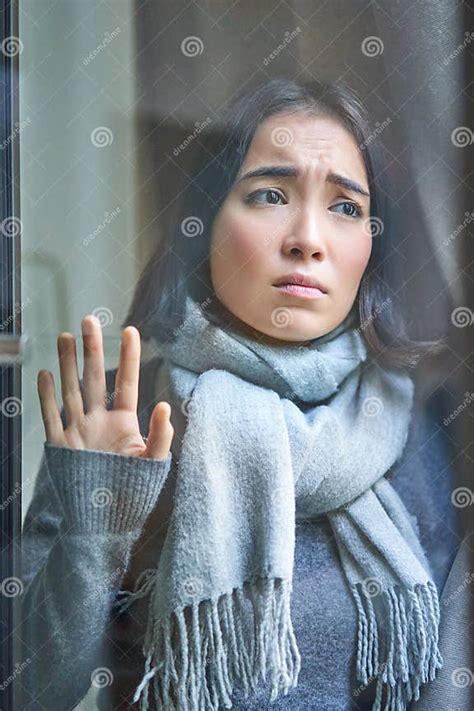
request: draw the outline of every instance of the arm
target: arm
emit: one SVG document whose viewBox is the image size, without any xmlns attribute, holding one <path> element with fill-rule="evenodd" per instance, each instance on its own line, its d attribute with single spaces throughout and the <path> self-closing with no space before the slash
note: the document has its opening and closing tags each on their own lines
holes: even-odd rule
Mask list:
<svg viewBox="0 0 474 711">
<path fill-rule="evenodd" d="M 22 540 L 25 588 L 21 599 L 20 652 L 23 665 L 18 687 L 24 692 L 21 708 L 54 711 L 74 708 L 87 693 L 95 673 L 102 675 L 99 666 L 105 628 L 131 556 L 131 550 L 156 503 L 171 466 L 170 446 L 173 436 L 169 405 L 160 401 L 155 405 L 147 422 L 147 402 L 140 420 L 137 414 L 139 394 L 141 341 L 139 331 L 133 325 L 123 329 L 118 370 L 109 372 L 109 384 L 105 370 L 101 326 L 97 317 L 90 315 L 81 320 L 84 356 L 83 380 L 78 377 L 75 336 L 65 332 L 57 337 L 63 407 L 61 414 L 57 406 L 53 374 L 45 369 L 38 372 L 38 391 L 45 430 L 46 440 L 34 496 L 25 523 Z M 113 381 L 113 394 L 107 392 Z M 146 433 L 140 428 L 148 424 Z"/>
<path fill-rule="evenodd" d="M 71 709 L 87 694 L 94 670 L 100 667 L 100 652 L 103 633 L 109 618 L 111 606 L 119 589 L 129 561 L 132 547 L 139 536 L 146 519 L 155 506 L 171 465 L 171 452 L 166 459 L 147 459 L 101 451 L 81 450 L 50 445 L 46 441 L 32 500 L 25 519 L 22 536 L 23 590 L 21 606 L 21 660 L 25 665 L 18 681 L 23 694 L 21 709 Z"/>
</svg>

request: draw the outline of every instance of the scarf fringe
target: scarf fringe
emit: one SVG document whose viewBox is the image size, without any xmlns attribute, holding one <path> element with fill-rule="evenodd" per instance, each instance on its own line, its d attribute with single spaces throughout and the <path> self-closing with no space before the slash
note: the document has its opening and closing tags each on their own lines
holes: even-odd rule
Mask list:
<svg viewBox="0 0 474 711">
<path fill-rule="evenodd" d="M 246 697 L 255 690 L 260 680 L 266 681 L 270 671 L 271 693 L 270 700 L 274 701 L 281 690 L 285 696 L 291 687 L 296 687 L 301 665 L 301 660 L 293 630 L 290 613 L 291 582 L 277 578 L 259 578 L 252 582 L 244 584 L 244 590 L 238 588 L 217 598 L 195 601 L 190 605 L 174 611 L 166 620 L 153 620 L 153 595 L 150 600 L 148 621 L 143 648 L 145 659 L 145 673 L 134 694 L 133 703 L 140 702 L 140 711 L 149 711 L 149 685 L 153 685 L 157 708 L 167 711 L 218 711 L 220 707 L 232 708 L 231 696 L 236 682 L 241 683 Z M 117 605 L 122 608 L 149 593 L 156 579 L 156 570 L 149 569 L 143 573 L 144 582 Z M 245 621 L 249 613 L 245 610 L 245 598 L 250 599 L 253 617 L 246 626 Z M 151 570 L 155 573 L 154 577 L 145 575 Z"/>
<path fill-rule="evenodd" d="M 219 707 L 232 708 L 231 697 L 236 681 L 241 682 L 246 697 L 255 690 L 260 679 L 267 681 L 268 668 L 271 673 L 271 701 L 275 700 L 281 689 L 285 696 L 297 683 L 301 662 L 290 618 L 291 585 L 287 580 L 260 578 L 219 598 L 196 601 L 185 608 L 174 611 L 168 620 L 154 622 L 152 616 L 153 595 L 150 602 L 148 623 L 143 649 L 146 660 L 144 675 L 134 694 L 133 703 L 140 701 L 140 711 L 149 711 L 149 686 L 152 682 L 158 707 L 164 711 L 219 711 Z M 421 685 L 435 678 L 436 670 L 442 667 L 443 659 L 438 648 L 439 602 L 435 583 L 429 581 L 406 589 L 396 585 L 388 588 L 377 596 L 383 603 L 385 613 L 383 623 L 386 659 L 381 661 L 381 645 L 378 625 L 371 593 L 360 582 L 351 586 L 358 612 L 357 659 L 357 678 L 365 685 L 378 676 L 373 711 L 405 711 L 409 702 L 418 700 Z M 157 569 L 145 569 L 137 580 L 134 592 L 121 591 L 126 597 L 115 605 L 120 609 L 124 609 L 150 592 L 156 580 Z M 250 599 L 253 618 L 246 629 L 245 598 Z M 153 658 L 161 660 L 152 667 Z"/>
<path fill-rule="evenodd" d="M 424 584 L 417 584 L 410 588 L 403 588 L 397 585 L 388 588 L 376 597 L 381 597 L 386 612 L 382 623 L 387 646 L 387 658 L 380 663 L 379 632 L 372 597 L 361 583 L 351 585 L 358 612 L 357 669 L 357 678 L 365 685 L 376 676 L 378 677 L 373 711 L 405 711 L 409 702 L 419 700 L 420 685 L 435 678 L 436 670 L 442 667 L 443 660 L 438 647 L 438 628 L 440 613 L 437 589 L 432 580 Z M 385 703 L 382 707 L 383 689 L 387 690 Z"/>
<path fill-rule="evenodd" d="M 149 568 L 143 570 L 137 578 L 134 588 L 134 592 L 127 590 L 121 590 L 118 592 L 122 595 L 122 599 L 114 601 L 114 611 L 122 612 L 138 598 L 144 597 L 149 593 L 153 586 L 156 573 L 156 568 Z"/>
</svg>

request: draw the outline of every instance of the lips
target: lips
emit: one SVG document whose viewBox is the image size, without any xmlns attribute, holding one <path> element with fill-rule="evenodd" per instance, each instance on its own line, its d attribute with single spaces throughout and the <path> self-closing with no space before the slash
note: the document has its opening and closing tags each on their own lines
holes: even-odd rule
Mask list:
<svg viewBox="0 0 474 711">
<path fill-rule="evenodd" d="M 324 293 L 327 291 L 324 285 L 323 285 L 315 278 L 311 276 L 296 272 L 294 273 L 287 274 L 277 279 L 273 286 L 294 285 L 317 288 Z"/>
</svg>

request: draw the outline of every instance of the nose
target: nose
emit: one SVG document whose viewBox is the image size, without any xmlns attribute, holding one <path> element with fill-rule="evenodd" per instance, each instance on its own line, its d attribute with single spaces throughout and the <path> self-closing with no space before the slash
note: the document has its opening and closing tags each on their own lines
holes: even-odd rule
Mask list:
<svg viewBox="0 0 474 711">
<path fill-rule="evenodd" d="M 283 241 L 283 248 L 285 255 L 294 256 L 314 257 L 320 261 L 324 259 L 326 255 L 326 249 L 323 234 L 323 227 L 313 206 L 301 209 L 292 224 L 290 231 Z"/>
</svg>

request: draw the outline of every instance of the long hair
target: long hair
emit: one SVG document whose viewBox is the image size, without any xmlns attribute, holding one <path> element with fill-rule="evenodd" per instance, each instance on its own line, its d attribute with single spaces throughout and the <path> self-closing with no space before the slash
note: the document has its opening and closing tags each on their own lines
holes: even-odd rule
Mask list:
<svg viewBox="0 0 474 711">
<path fill-rule="evenodd" d="M 370 354 L 386 366 L 405 369 L 414 368 L 425 355 L 438 355 L 446 346 L 441 340 L 427 341 L 413 341 L 407 334 L 405 322 L 393 296 L 403 282 L 400 265 L 393 252 L 396 218 L 386 197 L 390 192 L 383 176 L 381 148 L 370 129 L 367 111 L 359 97 L 345 84 L 319 80 L 300 82 L 282 78 L 267 81 L 256 88 L 241 91 L 221 115 L 222 132 L 202 134 L 195 171 L 185 191 L 179 219 L 157 244 L 138 281 L 129 311 L 122 326 L 135 325 L 144 340 L 155 339 L 159 343 L 173 339 L 184 318 L 185 298 L 189 294 L 198 302 L 207 302 L 206 313 L 221 309 L 211 282 L 209 256 L 213 221 L 232 186 L 257 128 L 262 121 L 273 114 L 302 112 L 331 118 L 339 122 L 355 138 L 365 165 L 370 193 L 370 227 L 373 235 L 371 255 L 361 280 L 353 309 L 358 310 L 359 328 Z"/>
</svg>

